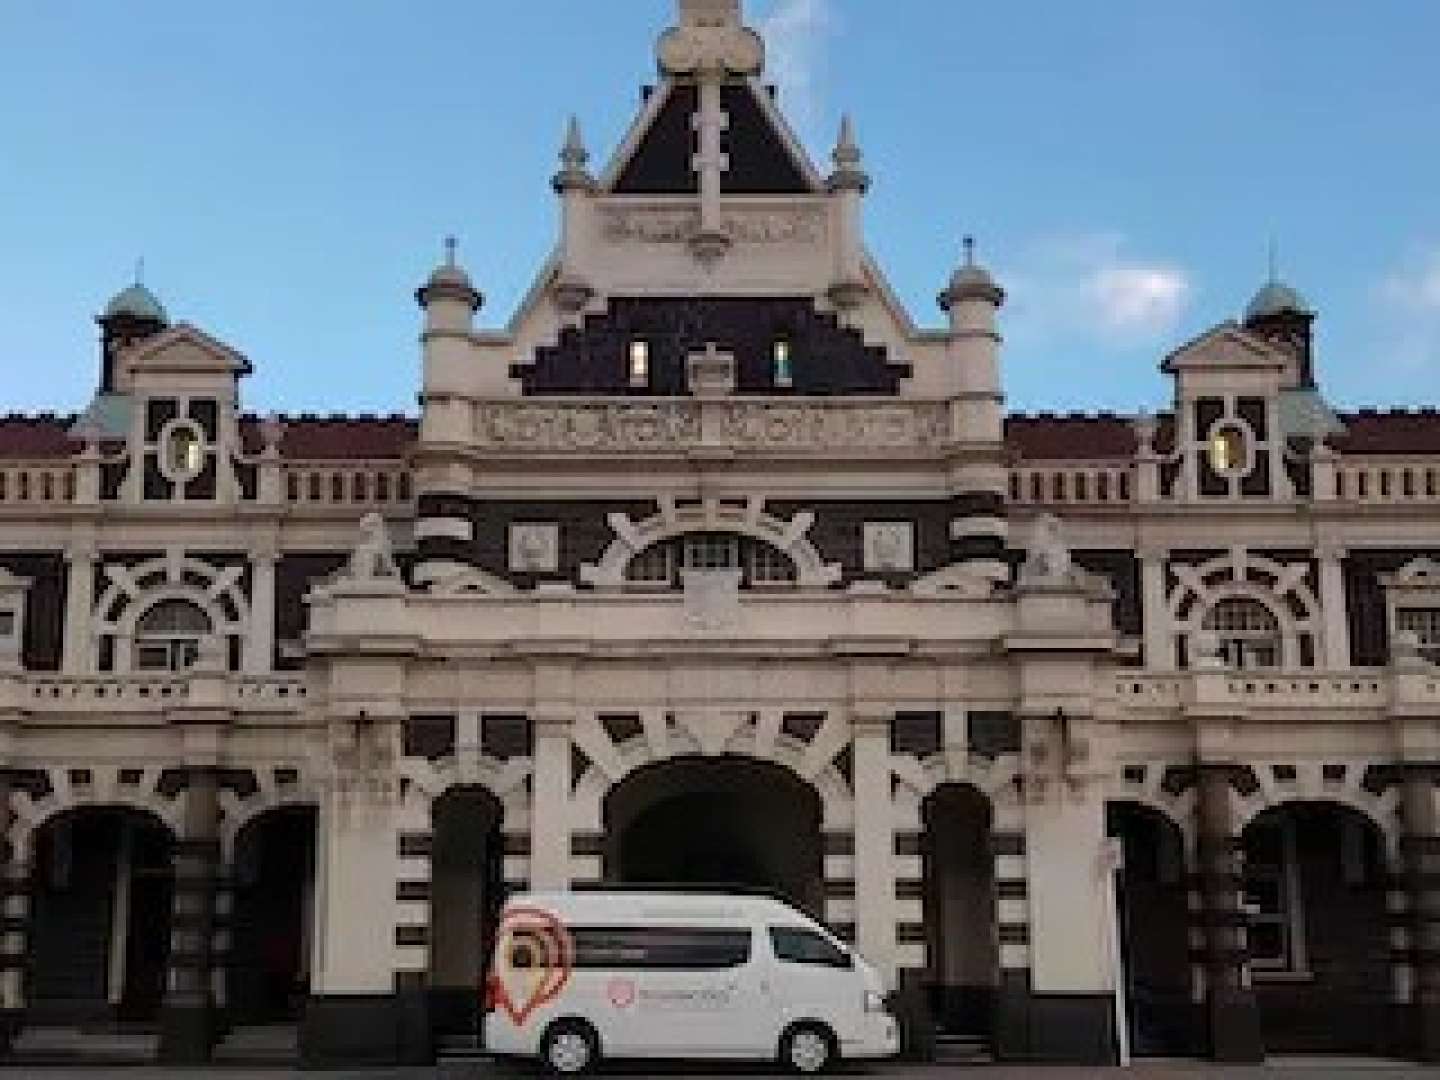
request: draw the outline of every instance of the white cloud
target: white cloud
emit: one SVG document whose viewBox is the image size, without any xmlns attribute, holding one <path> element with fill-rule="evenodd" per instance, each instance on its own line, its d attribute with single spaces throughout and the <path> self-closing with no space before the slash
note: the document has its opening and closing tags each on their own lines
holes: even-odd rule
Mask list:
<svg viewBox="0 0 1440 1080">
<path fill-rule="evenodd" d="M 1414 257 L 1406 266 L 1387 275 L 1380 284 L 1380 295 L 1387 303 L 1413 313 L 1440 315 L 1440 245 Z"/>
<path fill-rule="evenodd" d="M 767 77 L 779 87 L 782 106 L 793 124 L 808 142 L 817 136 L 824 105 L 824 69 L 826 38 L 835 22 L 830 0 L 777 0 L 768 14 L 758 20 L 756 27 L 765 39 L 767 56 Z"/>
<path fill-rule="evenodd" d="M 1050 341 L 1078 337 L 1113 345 L 1140 345 L 1160 342 L 1175 331 L 1193 292 L 1189 274 L 1174 262 L 1131 254 L 1126 239 L 1118 233 L 1099 232 L 1046 238 L 1023 250 L 1010 268 L 1001 270 L 1001 281 L 1012 297 L 1011 325 L 1022 334 Z"/>
</svg>

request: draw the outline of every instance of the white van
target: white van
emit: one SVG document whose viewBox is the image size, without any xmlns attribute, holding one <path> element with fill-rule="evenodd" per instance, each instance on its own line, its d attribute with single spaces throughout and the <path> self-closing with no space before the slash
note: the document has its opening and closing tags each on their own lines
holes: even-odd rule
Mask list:
<svg viewBox="0 0 1440 1080">
<path fill-rule="evenodd" d="M 600 1058 L 693 1058 L 777 1060 L 798 1072 L 817 1073 L 838 1059 L 883 1058 L 899 1052 L 899 1034 L 877 972 L 816 922 L 779 900 L 759 895 L 598 891 L 524 894 L 511 899 L 502 910 L 488 983 L 485 1046 L 490 1054 L 536 1056 L 553 1072 L 574 1075 L 592 1068 Z"/>
</svg>

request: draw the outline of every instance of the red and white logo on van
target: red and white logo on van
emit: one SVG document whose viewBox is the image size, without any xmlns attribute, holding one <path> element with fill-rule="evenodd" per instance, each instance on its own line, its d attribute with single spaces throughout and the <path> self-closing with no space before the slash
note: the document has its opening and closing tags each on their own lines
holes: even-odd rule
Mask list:
<svg viewBox="0 0 1440 1080">
<path fill-rule="evenodd" d="M 567 930 L 555 915 L 543 909 L 525 907 L 507 909 L 497 930 L 499 943 L 495 966 L 488 979 L 487 990 L 490 1004 L 505 1011 L 517 1026 L 524 1024 L 537 1009 L 556 998 L 569 980 L 574 960 L 573 942 Z"/>
<path fill-rule="evenodd" d="M 637 988 L 635 982 L 629 979 L 617 978 L 610 981 L 607 985 L 607 995 L 610 1002 L 616 1009 L 627 1009 L 635 1004 L 637 997 Z"/>
</svg>

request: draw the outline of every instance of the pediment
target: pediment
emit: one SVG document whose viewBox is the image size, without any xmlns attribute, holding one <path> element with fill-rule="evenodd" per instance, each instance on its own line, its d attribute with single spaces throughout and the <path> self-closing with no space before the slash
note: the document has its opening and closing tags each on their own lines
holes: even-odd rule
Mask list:
<svg viewBox="0 0 1440 1080">
<path fill-rule="evenodd" d="M 1290 361 L 1285 353 L 1233 322 L 1227 322 L 1211 329 L 1169 354 L 1160 367 L 1163 373 L 1171 374 L 1186 370 L 1283 370 Z"/>
<path fill-rule="evenodd" d="M 722 106 L 729 120 L 722 141 L 729 165 L 721 180 L 723 195 L 806 195 L 823 193 L 825 183 L 771 97 L 770 92 L 756 77 L 728 80 L 722 89 Z M 600 190 L 617 195 L 697 195 L 699 181 L 693 165 L 697 149 L 693 121 L 699 98 L 694 82 L 668 77 L 650 96 L 599 182 Z"/>
<path fill-rule="evenodd" d="M 243 354 L 193 326 L 181 323 L 136 345 L 123 354 L 122 363 L 132 373 L 202 375 L 248 375 L 252 366 Z"/>
</svg>

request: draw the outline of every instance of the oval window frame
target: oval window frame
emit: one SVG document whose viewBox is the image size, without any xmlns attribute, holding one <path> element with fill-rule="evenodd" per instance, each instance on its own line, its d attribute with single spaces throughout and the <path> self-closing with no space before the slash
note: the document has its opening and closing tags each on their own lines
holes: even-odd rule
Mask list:
<svg viewBox="0 0 1440 1080">
<path fill-rule="evenodd" d="M 159 471 L 164 478 L 172 483 L 183 484 L 192 481 L 204 471 L 208 451 L 204 432 L 198 423 L 188 418 L 176 418 L 166 423 L 160 432 L 157 442 L 157 460 Z M 193 445 L 199 448 L 198 462 L 194 467 L 176 468 L 172 457 L 172 442 L 183 433 L 188 433 L 193 440 Z"/>
<path fill-rule="evenodd" d="M 1253 432 L 1242 419 L 1231 417 L 1224 417 L 1212 424 L 1205 440 L 1205 459 L 1208 466 L 1216 476 L 1226 480 L 1243 479 L 1253 471 L 1255 464 L 1255 440 Z M 1216 448 L 1220 439 L 1228 432 L 1233 432 L 1238 437 L 1240 453 L 1237 462 L 1223 469 L 1216 465 Z"/>
</svg>

